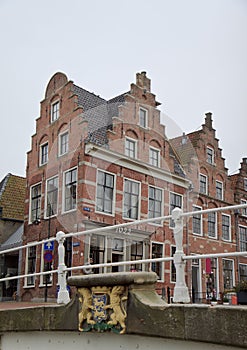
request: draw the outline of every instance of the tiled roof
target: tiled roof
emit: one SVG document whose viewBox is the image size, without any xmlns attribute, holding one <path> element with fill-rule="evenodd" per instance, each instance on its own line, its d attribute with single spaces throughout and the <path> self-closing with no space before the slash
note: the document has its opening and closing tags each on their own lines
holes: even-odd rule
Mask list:
<svg viewBox="0 0 247 350">
<path fill-rule="evenodd" d="M 108 101 L 80 87 L 74 85 L 74 91 L 78 98 L 78 103 L 83 109 L 83 118 L 88 121 L 88 141 L 101 145 L 107 144 L 107 130 L 112 128 L 112 117 L 118 115 L 118 106 L 124 102 L 124 94 L 118 96 Z"/>
<path fill-rule="evenodd" d="M 0 198 L 1 218 L 8 219 L 24 221 L 24 211 L 25 195 L 26 179 L 22 177 L 13 175 L 9 173 L 2 181 L 0 184 Z"/>
<path fill-rule="evenodd" d="M 4 250 L 20 246 L 22 245 L 22 237 L 24 229 L 24 224 L 22 224 L 6 241 L 2 244 L 1 245 L 0 250 Z"/>
</svg>

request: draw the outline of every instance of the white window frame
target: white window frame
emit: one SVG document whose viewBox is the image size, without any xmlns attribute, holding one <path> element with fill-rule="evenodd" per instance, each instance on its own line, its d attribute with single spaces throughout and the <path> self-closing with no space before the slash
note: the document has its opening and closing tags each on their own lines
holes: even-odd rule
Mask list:
<svg viewBox="0 0 247 350">
<path fill-rule="evenodd" d="M 136 220 L 140 218 L 140 210 L 141 192 L 141 183 L 138 181 L 128 178 L 124 178 L 123 187 L 124 185 L 123 192 L 123 204 L 122 217 L 127 220 Z M 125 187 L 126 181 L 132 182 L 133 183 L 137 183 L 138 185 L 138 190 L 139 188 L 138 195 L 138 200 L 137 204 L 138 204 L 137 218 L 132 218 L 125 216 L 125 209 L 124 211 L 125 203 Z"/>
<path fill-rule="evenodd" d="M 155 244 L 163 247 L 160 249 L 162 250 L 161 257 L 162 258 L 164 257 L 165 245 L 165 243 L 163 242 L 155 241 L 151 241 L 150 244 L 150 255 L 153 259 L 153 249 L 152 245 Z M 161 273 L 161 277 L 160 279 L 157 273 L 159 283 L 160 282 L 164 282 L 164 262 L 153 262 L 155 263 L 151 263 L 151 271 L 152 271 L 156 272 L 156 269 L 153 270 L 153 264 L 161 264 L 161 270 L 160 275 Z"/>
<path fill-rule="evenodd" d="M 208 237 L 212 239 L 217 239 L 218 235 L 217 224 L 217 212 L 210 212 L 212 213 L 208 213 L 208 218 L 207 218 L 208 220 L 208 224 L 207 222 L 208 226 Z M 213 214 L 215 215 L 215 221 L 214 225 L 215 229 L 215 235 L 213 236 L 209 234 L 209 215 L 210 215 Z"/>
<path fill-rule="evenodd" d="M 199 176 L 199 193 L 207 195 L 208 193 L 208 179 L 207 175 L 200 173 Z M 201 179 L 202 177 L 205 178 L 206 181 L 205 182 L 206 191 L 205 192 L 201 191 L 201 182 L 202 184 Z"/>
<path fill-rule="evenodd" d="M 58 215 L 58 211 L 59 195 L 59 179 L 58 175 L 56 175 L 52 177 L 47 179 L 46 181 L 46 185 L 45 200 L 45 205 L 44 218 L 47 219 L 50 217 L 54 217 Z M 56 213 L 52 215 L 47 215 L 48 211 L 48 182 L 56 178 L 57 178 L 58 187 L 57 188 L 57 200 Z"/>
<path fill-rule="evenodd" d="M 150 146 L 149 149 L 149 164 L 156 167 L 160 167 L 160 150 L 157 148 Z M 154 157 L 151 156 L 153 152 L 157 155 L 157 163 L 156 160 Z M 154 160 L 155 159 L 155 162 L 151 160 Z"/>
<path fill-rule="evenodd" d="M 155 186 L 149 185 L 148 188 L 148 218 L 154 218 L 149 215 L 150 213 L 150 199 L 149 192 L 150 188 L 154 188 L 156 192 L 156 190 L 161 191 L 161 211 L 159 216 L 156 217 L 160 217 L 164 215 L 164 193 L 163 189 Z M 149 223 L 151 224 L 159 226 L 163 226 L 163 222 L 161 221 L 156 221 Z"/>
<path fill-rule="evenodd" d="M 230 242 L 231 240 L 231 216 L 228 214 L 222 213 L 222 240 L 225 241 Z M 228 231 L 229 229 L 229 238 L 227 239 L 223 237 L 223 217 L 228 217 L 229 219 L 229 224 L 228 229 L 229 227 Z"/>
<path fill-rule="evenodd" d="M 61 101 L 57 100 L 53 102 L 52 101 L 51 108 L 51 123 L 52 123 L 59 119 L 60 113 L 60 102 Z M 55 106 L 59 106 L 58 107 L 55 111 Z"/>
<path fill-rule="evenodd" d="M 235 269 L 234 260 L 232 259 L 222 258 L 222 269 L 223 279 L 223 284 L 225 284 L 224 270 L 223 266 L 224 264 L 223 262 L 226 261 L 231 261 L 232 263 L 232 286 L 230 286 L 230 288 L 227 287 L 225 288 L 225 285 L 224 288 L 225 289 L 230 289 L 234 287 L 235 285 Z"/>
<path fill-rule="evenodd" d="M 147 127 L 148 129 L 148 110 L 146 108 L 140 107 L 139 110 L 139 124 L 141 127 L 146 129 Z M 144 123 L 141 122 L 141 112 L 145 113 L 144 114 Z"/>
<path fill-rule="evenodd" d="M 241 251 L 245 251 L 247 250 L 247 226 L 241 225 L 239 225 L 239 250 Z M 246 239 L 246 240 L 241 240 L 240 230 L 243 229 L 245 231 Z M 242 246 L 243 244 L 244 248 L 242 250 Z M 245 246 L 246 244 L 246 248 Z"/>
<path fill-rule="evenodd" d="M 42 193 L 42 183 L 40 182 L 35 184 L 31 186 L 30 185 L 29 202 L 29 224 L 31 224 L 38 220 L 39 222 L 41 218 L 41 211 Z M 39 213 L 38 217 L 35 218 L 37 219 L 32 220 L 32 203 L 33 199 L 32 194 L 32 189 L 37 186 L 40 186 L 39 206 L 39 210 L 38 213 Z"/>
<path fill-rule="evenodd" d="M 181 198 L 181 207 L 179 208 L 183 209 L 183 195 L 179 193 L 171 191 L 169 193 L 169 214 L 172 215 L 172 210 L 175 208 L 171 209 L 171 195 L 173 194 L 177 196 L 180 196 Z M 169 227 L 172 228 L 174 228 L 174 223 L 172 219 L 170 219 Z"/>
<path fill-rule="evenodd" d="M 247 217 L 247 206 L 246 208 L 242 208 L 241 212 L 242 216 L 243 216 Z M 247 204 L 247 200 L 245 199 L 241 199 L 241 204 Z"/>
<path fill-rule="evenodd" d="M 208 163 L 212 165 L 215 165 L 215 152 L 213 148 L 208 146 L 207 147 L 206 152 L 207 160 L 206 158 L 207 162 Z M 212 152 L 210 153 L 210 155 L 208 151 Z"/>
<path fill-rule="evenodd" d="M 97 169 L 96 187 L 95 196 L 95 211 L 96 213 L 100 213 L 104 215 L 113 216 L 115 215 L 115 205 L 116 187 L 116 174 L 100 169 Z M 97 204 L 97 194 L 98 182 L 99 172 L 113 176 L 113 183 L 112 206 L 112 211 L 111 213 L 99 210 L 97 210 L 98 205 Z"/>
<path fill-rule="evenodd" d="M 137 158 L 137 140 L 129 137 L 126 137 L 125 140 L 125 155 L 130 158 L 135 159 Z M 132 150 L 130 150 L 129 146 L 127 149 L 127 144 L 128 142 L 134 145 L 133 156 L 131 154 Z"/>
<path fill-rule="evenodd" d="M 203 223 L 203 215 L 201 214 L 194 214 L 198 217 L 199 215 L 200 221 L 200 233 L 194 232 L 194 215 L 193 213 L 192 219 L 192 232 L 194 235 L 201 236 L 203 235 L 202 231 Z M 196 212 L 200 212 L 202 209 L 202 207 L 195 205 L 193 205 L 193 212 L 195 211 Z"/>
<path fill-rule="evenodd" d="M 46 142 L 45 142 L 40 145 L 39 160 L 39 165 L 42 166 L 48 163 L 49 157 L 49 144 L 47 140 Z M 43 159 L 43 153 L 44 147 L 47 147 L 47 151 L 46 156 L 44 161 Z"/>
<path fill-rule="evenodd" d="M 78 182 L 78 168 L 76 167 L 74 167 L 69 169 L 65 171 L 64 170 L 63 177 L 63 183 L 62 200 L 62 213 L 66 213 L 74 211 L 78 210 L 77 209 L 77 200 Z M 75 204 L 75 208 L 70 209 L 66 210 L 65 201 L 65 192 L 66 184 L 65 182 L 66 178 L 66 174 L 69 172 L 73 172 L 71 171 L 76 170 L 76 195 Z"/>
<path fill-rule="evenodd" d="M 69 131 L 67 130 L 59 134 L 59 146 L 58 144 L 59 150 L 58 155 L 61 156 L 62 156 L 68 153 L 69 151 Z M 66 143 L 67 146 L 67 150 L 66 148 L 65 152 L 62 152 L 62 136 L 63 138 L 66 134 L 68 139 Z"/>
<path fill-rule="evenodd" d="M 36 273 L 37 265 L 37 245 L 34 245 L 32 244 L 36 242 L 31 242 L 27 243 L 27 244 L 25 260 L 25 275 L 29 274 L 30 273 Z M 29 252 L 30 248 L 34 248 L 33 247 L 35 248 L 35 270 L 31 272 L 31 271 L 28 270 Z M 36 275 L 31 277 L 25 277 L 24 280 L 24 288 L 34 288 L 35 286 Z M 28 278 L 33 278 L 33 282 L 32 284 L 28 284 Z"/>
<path fill-rule="evenodd" d="M 216 180 L 216 188 L 215 186 L 216 192 L 216 197 L 217 199 L 222 200 L 224 199 L 224 191 L 223 182 L 218 180 Z M 217 188 L 218 190 L 217 184 L 220 184 L 221 186 L 221 190 L 220 188 L 221 192 L 221 196 L 218 196 L 218 193 Z"/>
<path fill-rule="evenodd" d="M 239 263 L 239 277 L 241 282 L 242 278 L 241 280 L 240 267 L 240 265 L 245 266 L 247 270 L 247 264 L 245 263 Z"/>
</svg>

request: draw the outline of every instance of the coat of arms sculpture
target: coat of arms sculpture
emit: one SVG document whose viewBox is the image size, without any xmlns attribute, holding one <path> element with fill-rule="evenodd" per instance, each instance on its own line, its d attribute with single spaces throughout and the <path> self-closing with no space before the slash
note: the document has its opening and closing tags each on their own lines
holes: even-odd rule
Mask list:
<svg viewBox="0 0 247 350">
<path fill-rule="evenodd" d="M 100 287 L 82 288 L 78 288 L 80 305 L 81 307 L 79 314 L 79 331 L 88 331 L 95 330 L 101 332 L 111 330 L 116 333 L 122 334 L 126 332 L 126 326 L 125 322 L 127 314 L 126 315 L 127 287 L 120 285 L 110 287 Z"/>
</svg>

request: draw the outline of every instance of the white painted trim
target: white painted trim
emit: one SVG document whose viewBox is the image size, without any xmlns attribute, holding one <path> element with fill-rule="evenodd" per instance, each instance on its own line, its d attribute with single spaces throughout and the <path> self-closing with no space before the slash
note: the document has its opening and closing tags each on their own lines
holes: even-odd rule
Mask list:
<svg viewBox="0 0 247 350">
<path fill-rule="evenodd" d="M 101 159 L 110 163 L 113 163 L 126 168 L 131 169 L 142 174 L 153 176 L 153 177 L 164 181 L 169 182 L 182 187 L 188 189 L 190 185 L 190 180 L 186 179 L 167 171 L 150 165 L 137 159 L 130 158 L 124 155 L 107 149 L 96 145 L 91 143 L 85 144 L 85 153 L 99 159 Z"/>
</svg>

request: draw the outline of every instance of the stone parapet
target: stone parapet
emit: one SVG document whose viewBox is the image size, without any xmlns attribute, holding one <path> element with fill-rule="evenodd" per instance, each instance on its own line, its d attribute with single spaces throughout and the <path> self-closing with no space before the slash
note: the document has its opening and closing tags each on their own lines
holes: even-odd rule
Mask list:
<svg viewBox="0 0 247 350">
<path fill-rule="evenodd" d="M 68 305 L 53 305 L 29 307 L 7 310 L 0 310 L 0 332 L 57 331 L 72 331 L 77 332 L 81 325 L 81 332 L 108 332 L 132 334 L 181 340 L 186 341 L 193 341 L 242 347 L 247 349 L 247 306 L 229 306 L 219 305 L 215 306 L 194 304 L 167 304 L 155 291 L 156 274 L 150 273 L 135 273 L 125 273 L 79 276 L 69 278 L 69 284 L 75 286 L 79 292 Z M 90 293 L 88 297 L 92 299 L 87 306 L 85 314 L 80 316 L 84 301 L 83 290 Z M 101 329 L 97 324 L 105 325 Z M 98 310 L 95 304 L 101 305 Z M 93 321 L 92 323 L 86 321 Z"/>
</svg>

